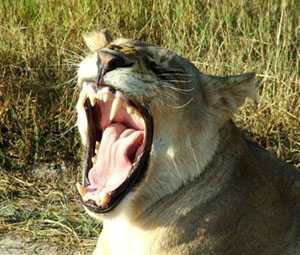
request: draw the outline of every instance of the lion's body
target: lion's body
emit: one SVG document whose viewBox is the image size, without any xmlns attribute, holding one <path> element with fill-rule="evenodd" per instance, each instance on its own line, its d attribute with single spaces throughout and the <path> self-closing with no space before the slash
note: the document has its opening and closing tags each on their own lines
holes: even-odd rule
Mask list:
<svg viewBox="0 0 300 255">
<path fill-rule="evenodd" d="M 221 142 L 215 157 L 203 175 L 181 188 L 173 194 L 166 197 L 132 222 L 128 221 L 108 220 L 108 226 L 104 225 L 104 229 L 100 237 L 97 254 L 159 255 L 170 254 L 218 254 L 222 255 L 249 254 L 288 254 L 292 255 L 300 254 L 300 178 L 298 172 L 291 166 L 276 158 L 257 146 L 246 142 L 232 123 L 227 123 L 227 127 L 223 131 Z"/>
<path fill-rule="evenodd" d="M 300 254 L 300 174 L 295 168 L 278 159 L 256 145 L 245 140 L 230 119 L 231 114 L 243 103 L 245 97 L 253 95 L 255 84 L 254 74 L 225 77 L 216 77 L 203 74 L 185 59 L 161 48 L 131 40 L 122 40 L 112 41 L 110 36 L 95 34 L 87 38 L 87 43 L 95 53 L 101 48 L 130 60 L 135 64 L 129 67 L 112 70 L 103 77 L 104 82 L 125 93 L 133 100 L 149 108 L 153 118 L 153 140 L 147 167 L 142 178 L 116 208 L 107 213 L 99 214 L 89 211 L 92 216 L 101 219 L 104 225 L 94 255 L 117 255 L 214 254 L 227 255 Z M 97 79 L 97 55 L 93 55 L 82 62 L 79 71 L 79 81 L 86 79 Z M 86 141 L 87 128 L 83 125 L 79 126 L 84 141 Z M 79 123 L 87 121 L 79 108 Z M 147 66 L 154 61 L 156 66 L 150 70 Z M 157 73 L 157 66 L 163 71 Z"/>
</svg>

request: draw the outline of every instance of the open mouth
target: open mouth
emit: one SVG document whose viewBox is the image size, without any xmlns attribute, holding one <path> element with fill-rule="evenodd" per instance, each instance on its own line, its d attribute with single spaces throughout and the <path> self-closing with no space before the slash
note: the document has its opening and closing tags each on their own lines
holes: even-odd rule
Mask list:
<svg viewBox="0 0 300 255">
<path fill-rule="evenodd" d="M 116 206 L 137 183 L 140 180 L 146 166 L 152 142 L 152 118 L 148 109 L 140 105 L 136 105 L 131 101 L 121 92 L 109 86 L 97 86 L 97 83 L 93 81 L 84 81 L 82 87 L 78 104 L 84 107 L 87 118 L 87 146 L 86 165 L 84 174 L 83 185 L 77 183 L 77 188 L 81 196 L 82 203 L 90 210 L 97 213 L 107 212 Z"/>
</svg>

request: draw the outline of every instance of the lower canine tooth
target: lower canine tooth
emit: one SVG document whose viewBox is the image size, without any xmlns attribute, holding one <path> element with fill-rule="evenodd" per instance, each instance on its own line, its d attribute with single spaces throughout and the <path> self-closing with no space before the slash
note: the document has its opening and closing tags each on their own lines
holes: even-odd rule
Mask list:
<svg viewBox="0 0 300 255">
<path fill-rule="evenodd" d="M 111 198 L 109 193 L 105 192 L 101 192 L 98 196 L 98 197 L 95 201 L 98 206 L 103 206 L 107 205 L 110 200 L 110 198 Z"/>
<path fill-rule="evenodd" d="M 93 156 L 91 160 L 93 164 L 96 164 L 97 159 L 95 155 L 94 158 Z"/>
<path fill-rule="evenodd" d="M 138 119 L 142 118 L 142 114 L 141 116 L 140 112 L 137 111 L 134 107 L 129 105 L 130 106 L 126 106 L 126 109 L 128 114 L 132 114 Z"/>
<path fill-rule="evenodd" d="M 142 118 L 142 115 L 137 111 L 135 111 L 134 114 L 134 116 L 138 119 Z"/>
<path fill-rule="evenodd" d="M 128 114 L 130 114 L 134 112 L 135 111 L 134 107 L 130 106 L 127 106 L 126 109 Z"/>
<path fill-rule="evenodd" d="M 100 146 L 100 142 L 98 141 L 96 141 L 95 148 L 95 153 L 97 156 Z"/>
<path fill-rule="evenodd" d="M 88 192 L 87 188 L 83 186 L 79 183 L 77 183 L 76 186 L 78 191 L 83 198 L 87 193 Z"/>
</svg>

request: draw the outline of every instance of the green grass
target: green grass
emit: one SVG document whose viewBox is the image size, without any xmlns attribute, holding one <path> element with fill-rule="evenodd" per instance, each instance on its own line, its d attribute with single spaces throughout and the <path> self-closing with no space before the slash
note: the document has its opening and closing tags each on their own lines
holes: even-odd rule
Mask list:
<svg viewBox="0 0 300 255">
<path fill-rule="evenodd" d="M 68 1 L 54 0 L 1 0 L 0 5 L 0 174 L 0 235 L 12 233 L 28 236 L 34 240 L 45 241 L 49 237 L 67 250 L 73 245 L 75 250 L 82 250 L 82 240 L 96 237 L 99 226 L 86 216 L 75 194 L 74 185 L 79 178 L 78 169 L 81 155 L 79 135 L 74 127 L 76 116 L 74 109 L 77 97 L 76 88 L 76 65 L 87 50 L 83 43 L 82 37 L 84 33 L 106 27 L 110 29 L 115 37 L 121 36 L 135 38 L 164 46 L 189 59 L 202 71 L 210 74 L 227 75 L 250 71 L 256 71 L 259 83 L 258 88 L 259 101 L 256 103 L 248 101 L 239 111 L 234 118 L 245 134 L 278 156 L 292 163 L 300 170 L 300 98 L 300 7 L 299 0 L 237 1 L 224 0 L 208 1 L 186 0 L 140 0 L 126 1 L 114 0 L 104 1 L 72 0 Z M 51 162 L 55 169 L 62 169 L 62 177 L 45 180 L 32 177 L 34 168 Z"/>
</svg>

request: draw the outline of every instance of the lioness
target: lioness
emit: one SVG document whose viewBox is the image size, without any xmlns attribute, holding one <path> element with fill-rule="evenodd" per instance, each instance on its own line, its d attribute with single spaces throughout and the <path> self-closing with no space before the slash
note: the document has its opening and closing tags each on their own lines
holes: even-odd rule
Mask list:
<svg viewBox="0 0 300 255">
<path fill-rule="evenodd" d="M 83 185 L 77 184 L 83 205 L 91 216 L 103 221 L 104 225 L 94 254 L 100 255 L 227 254 L 300 254 L 300 175 L 296 169 L 273 156 L 255 144 L 244 139 L 230 118 L 247 96 L 253 97 L 255 93 L 255 74 L 249 73 L 236 76 L 218 77 L 201 73 L 187 60 L 166 49 L 130 39 L 114 39 L 107 30 L 85 36 L 85 40 L 92 52 L 79 64 L 78 81 L 81 91 L 77 105 L 79 130 L 86 148 L 85 168 L 83 172 Z"/>
</svg>

